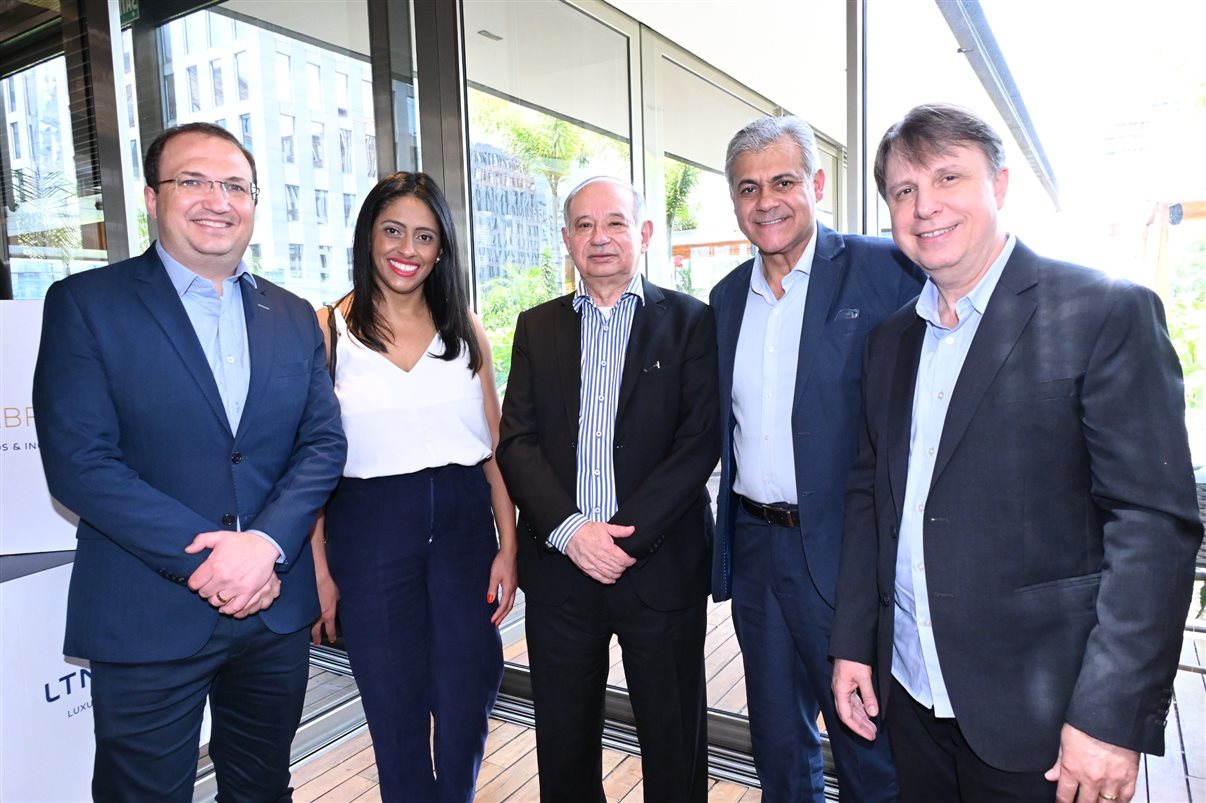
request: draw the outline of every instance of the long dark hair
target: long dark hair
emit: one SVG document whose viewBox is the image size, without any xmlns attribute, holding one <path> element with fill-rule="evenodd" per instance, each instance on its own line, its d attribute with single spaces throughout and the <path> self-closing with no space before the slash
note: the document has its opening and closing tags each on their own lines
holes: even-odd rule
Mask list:
<svg viewBox="0 0 1206 803">
<path fill-rule="evenodd" d="M 359 340 L 375 350 L 384 353 L 387 349 L 385 342 L 392 333 L 376 307 L 383 294 L 376 281 L 372 255 L 372 244 L 375 225 L 384 208 L 398 198 L 412 196 L 423 202 L 435 216 L 439 225 L 440 255 L 423 285 L 423 296 L 444 346 L 444 353 L 433 356 L 450 361 L 460 356 L 462 345 L 468 350 L 470 370 L 476 374 L 482 365 L 482 353 L 470 318 L 467 282 L 459 263 L 457 243 L 449 206 L 438 184 L 426 173 L 396 172 L 381 179 L 368 194 L 360 210 L 355 228 L 353 247 L 353 284 L 352 299 L 347 317 L 348 328 Z"/>
</svg>

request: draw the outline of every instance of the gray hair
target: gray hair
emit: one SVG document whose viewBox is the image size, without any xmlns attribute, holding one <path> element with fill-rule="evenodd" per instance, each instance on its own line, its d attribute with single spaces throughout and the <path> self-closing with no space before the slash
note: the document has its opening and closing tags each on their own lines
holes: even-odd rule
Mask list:
<svg viewBox="0 0 1206 803">
<path fill-rule="evenodd" d="M 728 144 L 725 162 L 725 173 L 728 184 L 732 188 L 734 163 L 744 153 L 764 150 L 780 139 L 786 138 L 798 145 L 802 158 L 805 175 L 811 179 L 816 173 L 819 167 L 815 134 L 809 124 L 794 115 L 778 116 L 767 116 L 751 122 L 735 134 Z"/>
<path fill-rule="evenodd" d="M 879 143 L 874 166 L 874 176 L 879 193 L 886 199 L 886 165 L 893 152 L 908 164 L 921 165 L 938 156 L 948 155 L 953 147 L 972 146 L 979 148 L 984 155 L 993 174 L 999 173 L 1005 166 L 1005 154 L 1002 139 L 988 123 L 969 110 L 959 106 L 948 104 L 923 104 L 913 108 L 898 122 L 889 128 Z"/>
<path fill-rule="evenodd" d="M 633 197 L 633 213 L 635 222 L 639 226 L 645 222 L 645 206 L 643 196 L 631 183 L 615 177 L 601 175 L 587 178 L 576 186 L 565 198 L 562 211 L 564 224 L 567 230 L 570 226 L 570 207 L 577 194 L 588 185 L 602 181 L 612 182 L 630 192 Z"/>
</svg>

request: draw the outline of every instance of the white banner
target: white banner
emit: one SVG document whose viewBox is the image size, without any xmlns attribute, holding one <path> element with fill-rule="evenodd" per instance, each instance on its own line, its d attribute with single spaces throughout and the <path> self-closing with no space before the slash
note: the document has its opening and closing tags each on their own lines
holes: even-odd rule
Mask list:
<svg viewBox="0 0 1206 803">
<path fill-rule="evenodd" d="M 64 658 L 62 651 L 68 583 L 72 566 L 67 564 L 0 584 L 0 620 L 3 636 L 3 660 L 0 675 L 0 801 L 89 801 L 94 747 L 90 674 L 85 661 Z"/>
<path fill-rule="evenodd" d="M 0 351 L 4 355 L 0 367 L 0 555 L 74 550 L 77 517 L 52 500 L 47 488 L 39 454 L 32 397 L 32 381 L 40 336 L 43 304 L 39 301 L 0 301 Z"/>
</svg>

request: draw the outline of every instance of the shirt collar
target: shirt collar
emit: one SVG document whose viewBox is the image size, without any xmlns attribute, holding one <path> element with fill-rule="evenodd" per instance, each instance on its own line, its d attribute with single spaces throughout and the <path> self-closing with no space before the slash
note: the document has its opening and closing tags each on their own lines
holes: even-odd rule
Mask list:
<svg viewBox="0 0 1206 803">
<path fill-rule="evenodd" d="M 160 242 L 156 240 L 155 249 L 167 272 L 169 279 L 178 295 L 183 296 L 196 281 L 212 284 L 171 256 L 163 247 Z M 231 278 L 238 280 L 245 278 L 253 288 L 257 287 L 255 277 L 249 270 L 245 262 L 241 260 L 239 264 Z"/>
<path fill-rule="evenodd" d="M 802 280 L 810 275 L 816 251 L 819 230 L 814 222 L 813 232 L 805 249 L 800 258 L 783 281 L 785 290 L 790 289 L 791 285 Z M 750 283 L 751 289 L 757 294 L 769 300 L 776 300 L 765 275 L 761 253 L 755 254 Z"/>
<path fill-rule="evenodd" d="M 628 297 L 634 297 L 643 305 L 645 301 L 644 291 L 641 272 L 637 271 L 621 296 L 620 301 Z M 573 309 L 580 312 L 583 305 L 588 302 L 593 306 L 598 307 L 583 282 L 579 281 L 572 303 Z"/>
<path fill-rule="evenodd" d="M 968 295 L 958 301 L 956 311 L 961 325 L 971 310 L 975 310 L 978 314 L 983 315 L 993 292 L 1013 251 L 1017 241 L 1014 235 L 1008 233 L 1005 245 L 986 273 Z M 919 317 L 936 326 L 942 326 L 939 314 L 939 294 L 936 285 L 928 277 L 916 303 L 916 311 Z"/>
</svg>

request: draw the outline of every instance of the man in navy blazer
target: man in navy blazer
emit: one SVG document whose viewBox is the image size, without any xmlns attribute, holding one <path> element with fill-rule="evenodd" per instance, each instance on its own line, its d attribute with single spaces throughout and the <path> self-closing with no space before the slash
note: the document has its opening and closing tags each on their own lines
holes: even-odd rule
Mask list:
<svg viewBox="0 0 1206 803">
<path fill-rule="evenodd" d="M 89 659 L 97 744 L 92 795 L 99 801 L 192 800 L 203 708 L 208 698 L 212 714 L 211 755 L 222 801 L 288 801 L 290 744 L 302 710 L 308 674 L 308 627 L 319 612 L 307 534 L 342 470 L 346 447 L 315 316 L 307 303 L 249 272 L 241 260 L 252 232 L 257 191 L 254 159 L 227 131 L 211 124 L 194 123 L 167 130 L 148 149 L 145 164 L 147 210 L 158 223 L 159 239 L 143 255 L 57 282 L 48 291 L 33 393 L 40 448 L 51 494 L 81 517 L 68 603 L 65 654 Z"/>
<path fill-rule="evenodd" d="M 818 714 L 823 712 L 844 801 L 894 799 L 895 776 L 886 744 L 865 741 L 841 726 L 834 714 L 828 646 L 840 549 L 846 479 L 856 451 L 860 407 L 862 346 L 868 330 L 918 293 L 921 275 L 887 240 L 838 234 L 814 221 L 825 182 L 811 128 L 796 117 L 769 117 L 755 121 L 735 135 L 727 148 L 726 171 L 738 225 L 759 251 L 722 280 L 710 294 L 718 332 L 722 449 L 712 588 L 716 601 L 732 598 L 732 613 L 745 664 L 748 710 L 756 766 L 765 801 L 823 801 L 824 781 Z"/>
<path fill-rule="evenodd" d="M 1160 753 L 1201 534 L 1187 440 L 1181 374 L 1158 297 L 1148 289 L 1090 269 L 1041 257 L 1006 232 L 1001 216 L 1009 180 L 1001 137 L 981 119 L 957 106 L 929 105 L 915 108 L 885 134 L 876 158 L 876 184 L 888 204 L 895 241 L 929 276 L 917 302 L 897 312 L 869 336 L 865 361 L 865 426 L 850 486 L 832 649 L 835 697 L 843 720 L 871 739 L 880 714 L 890 729 L 903 801 L 1129 801 L 1134 793 L 1140 752 Z"/>
</svg>

